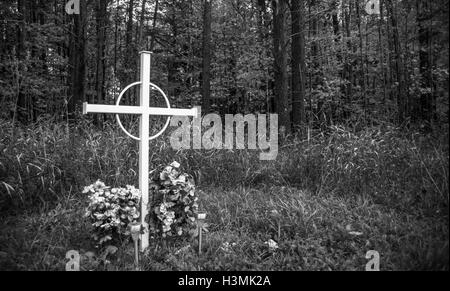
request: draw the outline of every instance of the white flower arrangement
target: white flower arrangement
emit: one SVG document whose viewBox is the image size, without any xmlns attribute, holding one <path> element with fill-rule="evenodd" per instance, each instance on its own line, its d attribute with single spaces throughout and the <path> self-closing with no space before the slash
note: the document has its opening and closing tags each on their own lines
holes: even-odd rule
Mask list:
<svg viewBox="0 0 450 291">
<path fill-rule="evenodd" d="M 171 165 L 167 166 L 159 172 L 155 172 L 151 182 L 150 189 L 152 193 L 153 201 L 150 206 L 151 212 L 148 218 L 149 225 L 152 232 L 162 237 L 181 236 L 184 234 L 195 234 L 196 225 L 195 220 L 198 209 L 198 198 L 196 195 L 194 182 L 192 176 L 180 172 L 180 163 L 174 162 Z"/>
<path fill-rule="evenodd" d="M 150 194 L 153 199 L 149 206 L 152 210 L 146 220 L 150 226 L 150 231 L 163 237 L 180 236 L 187 234 L 196 235 L 196 215 L 198 211 L 198 198 L 195 193 L 195 186 L 192 176 L 181 172 L 179 163 L 175 162 L 164 168 L 161 172 L 155 173 L 150 185 Z M 94 228 L 93 238 L 99 246 L 107 242 L 123 236 L 128 237 L 130 233 L 128 228 L 129 224 L 137 221 L 140 217 L 140 209 L 141 192 L 133 186 L 126 186 L 126 188 L 113 188 L 106 186 L 102 181 L 98 181 L 93 184 L 84 188 L 83 193 L 89 195 L 89 205 L 86 210 L 85 217 L 89 218 Z"/>
<path fill-rule="evenodd" d="M 101 245 L 120 236 L 130 236 L 128 228 L 129 223 L 135 222 L 140 216 L 139 208 L 141 196 L 140 191 L 133 186 L 128 185 L 126 188 L 113 188 L 107 187 L 102 181 L 98 181 L 93 184 L 84 188 L 83 194 L 88 194 L 90 202 L 86 210 L 85 217 L 90 219 L 94 228 L 94 232 L 93 237 L 97 244 Z"/>
</svg>

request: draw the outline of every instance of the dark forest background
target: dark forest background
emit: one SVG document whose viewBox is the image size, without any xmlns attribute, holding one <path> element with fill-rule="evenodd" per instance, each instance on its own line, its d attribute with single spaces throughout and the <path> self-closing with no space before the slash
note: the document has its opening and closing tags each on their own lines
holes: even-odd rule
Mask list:
<svg viewBox="0 0 450 291">
<path fill-rule="evenodd" d="M 63 120 L 76 117 L 82 102 L 113 104 L 121 90 L 138 77 L 139 50 L 154 51 L 152 80 L 167 92 L 175 107 L 201 105 L 204 113 L 213 111 L 224 113 L 276 112 L 280 114 L 280 123 L 289 133 L 295 127 L 341 124 L 364 126 L 388 122 L 403 125 L 407 123 L 428 124 L 448 121 L 448 19 L 449 1 L 380 1 L 380 15 L 367 15 L 365 1 L 349 0 L 321 0 L 277 1 L 251 0 L 220 1 L 118 0 L 80 1 L 80 14 L 68 15 L 65 10 L 66 1 L 20 0 L 0 2 L 0 20 L 1 42 L 0 47 L 0 100 L 2 117 L 26 123 L 37 121 L 42 116 L 56 116 Z M 135 102 L 130 96 L 129 104 Z"/>
</svg>

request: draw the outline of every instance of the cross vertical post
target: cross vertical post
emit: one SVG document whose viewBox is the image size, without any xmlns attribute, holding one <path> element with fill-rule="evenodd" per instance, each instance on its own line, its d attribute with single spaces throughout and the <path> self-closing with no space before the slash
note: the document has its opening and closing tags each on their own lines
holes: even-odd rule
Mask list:
<svg viewBox="0 0 450 291">
<path fill-rule="evenodd" d="M 141 192 L 141 223 L 143 227 L 143 232 L 140 239 L 140 250 L 143 251 L 148 247 L 149 241 L 149 235 L 148 224 L 144 221 L 148 213 L 149 179 L 149 138 L 148 140 L 149 132 L 149 114 L 144 113 L 140 117 L 140 127 L 139 158 L 139 188 Z M 141 108 L 146 109 L 150 107 L 150 84 L 151 62 L 151 53 L 144 51 L 140 53 L 140 74 L 141 78 L 140 103 Z"/>
</svg>

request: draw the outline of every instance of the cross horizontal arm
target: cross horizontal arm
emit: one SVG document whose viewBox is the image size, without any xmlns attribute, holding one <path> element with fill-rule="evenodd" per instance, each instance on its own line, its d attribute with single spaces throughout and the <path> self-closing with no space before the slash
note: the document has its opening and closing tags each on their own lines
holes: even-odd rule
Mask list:
<svg viewBox="0 0 450 291">
<path fill-rule="evenodd" d="M 158 108 L 150 107 L 145 109 L 144 109 L 147 114 L 151 115 L 172 116 L 190 116 L 197 117 L 198 111 L 197 113 L 197 108 L 187 109 L 166 108 Z"/>
<path fill-rule="evenodd" d="M 123 114 L 141 114 L 143 113 L 143 109 L 141 107 L 137 106 L 127 106 L 105 105 L 96 105 L 85 103 L 83 105 L 83 114 L 94 113 L 102 113 Z"/>
<path fill-rule="evenodd" d="M 147 108 L 139 106 L 105 105 L 96 105 L 85 103 L 83 105 L 83 114 L 94 113 L 100 113 L 123 114 L 146 114 L 150 115 L 171 116 L 190 116 L 197 117 L 198 112 L 197 108 L 187 109 L 161 108 L 155 107 L 151 107 Z"/>
</svg>

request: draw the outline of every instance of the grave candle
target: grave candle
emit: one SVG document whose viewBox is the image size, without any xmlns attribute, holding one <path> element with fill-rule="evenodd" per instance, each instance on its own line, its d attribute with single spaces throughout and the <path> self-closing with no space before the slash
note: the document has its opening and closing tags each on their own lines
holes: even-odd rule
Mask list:
<svg viewBox="0 0 450 291">
<path fill-rule="evenodd" d="M 206 212 L 198 212 L 197 215 L 197 225 L 199 233 L 198 234 L 199 239 L 198 243 L 199 247 L 199 255 L 201 254 L 202 244 L 202 230 L 204 223 L 204 222 L 206 218 Z"/>
</svg>

